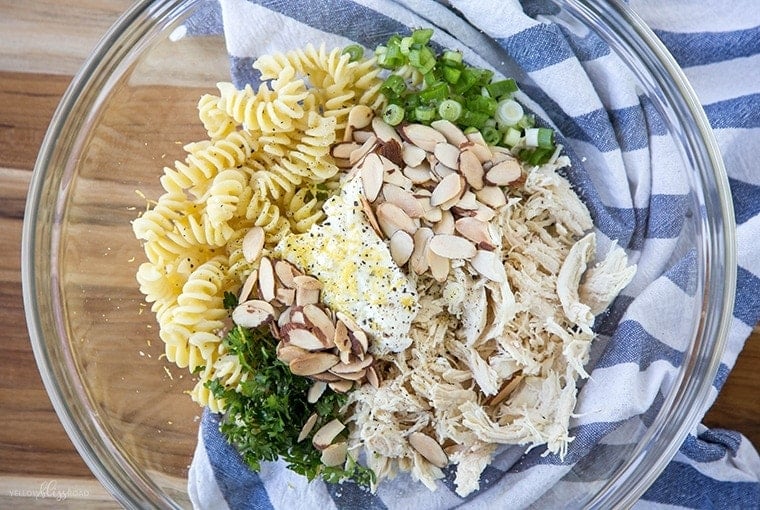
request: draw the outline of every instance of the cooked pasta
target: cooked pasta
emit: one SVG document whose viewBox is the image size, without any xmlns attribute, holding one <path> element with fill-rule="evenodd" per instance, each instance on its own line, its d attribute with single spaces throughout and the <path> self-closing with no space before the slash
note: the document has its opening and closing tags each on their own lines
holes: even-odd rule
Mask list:
<svg viewBox="0 0 760 510">
<path fill-rule="evenodd" d="M 262 57 L 253 64 L 265 80 L 255 89 L 249 85 L 240 90 L 227 81 L 217 84 L 218 94 L 203 94 L 198 101 L 198 116 L 209 138 L 184 145 L 185 157 L 164 169 L 160 181 L 165 193 L 132 224 L 135 236 L 142 241 L 147 261 L 139 266 L 136 278 L 159 323 L 159 334 L 168 360 L 195 373 L 199 381 L 190 393 L 194 401 L 215 411 L 223 410 L 224 402 L 214 399 L 205 384 L 214 379 L 229 387 L 236 387 L 244 379 L 236 357 L 225 353 L 221 340 L 228 314 L 223 305 L 224 290 L 236 290 L 256 267 L 243 256 L 242 239 L 251 226 L 261 226 L 265 233 L 265 249 L 270 249 L 288 232 L 304 232 L 325 217 L 321 209 L 326 194 L 335 188 L 339 170 L 329 152 L 332 143 L 341 138 L 350 106 L 358 102 L 376 107 L 383 98 L 379 93 L 381 82 L 374 58 L 350 62 L 348 54 L 309 45 L 302 50 Z"/>
</svg>

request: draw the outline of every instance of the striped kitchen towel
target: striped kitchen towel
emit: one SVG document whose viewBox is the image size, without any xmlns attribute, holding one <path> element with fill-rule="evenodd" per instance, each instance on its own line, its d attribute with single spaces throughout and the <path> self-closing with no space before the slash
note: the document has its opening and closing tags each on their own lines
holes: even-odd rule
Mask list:
<svg viewBox="0 0 760 510">
<path fill-rule="evenodd" d="M 564 459 L 519 447 L 507 448 L 483 473 L 480 490 L 462 499 L 454 493 L 451 472 L 432 493 L 403 475 L 372 494 L 350 483 L 335 485 L 307 482 L 278 463 L 265 464 L 259 473 L 251 472 L 218 432 L 218 417 L 206 412 L 201 422 L 198 446 L 189 472 L 189 491 L 196 508 L 266 509 L 321 509 L 546 508 L 579 506 L 587 493 L 600 489 L 613 468 L 604 461 L 632 451 L 635 439 L 652 423 L 677 379 L 694 325 L 683 320 L 689 308 L 698 306 L 697 261 L 693 248 L 680 242 L 701 215 L 686 184 L 693 177 L 677 163 L 681 159 L 666 133 L 666 121 L 624 70 L 620 59 L 602 39 L 556 14 L 556 5 L 548 0 L 451 0 L 450 9 L 436 2 L 409 1 L 406 8 L 390 0 L 323 0 L 306 9 L 301 3 L 276 0 L 219 0 L 185 23 L 183 34 L 225 33 L 233 81 L 240 86 L 258 81 L 250 63 L 263 53 L 293 49 L 314 41 L 341 47 L 355 41 L 370 49 L 394 33 L 418 26 L 435 26 L 435 41 L 445 47 L 463 48 L 466 59 L 475 65 L 501 67 L 517 79 L 535 111 L 559 129 L 574 166 L 567 174 L 590 207 L 602 244 L 616 238 L 639 268 L 634 280 L 596 324 L 599 336 L 592 353 L 591 378 L 582 386 L 570 433 L 575 437 Z M 630 0 L 628 5 L 646 21 L 684 69 L 698 95 L 717 138 L 728 172 L 737 226 L 738 260 L 735 304 L 726 347 L 711 394 L 700 410 L 702 416 L 715 398 L 760 314 L 760 258 L 753 253 L 760 241 L 760 33 L 760 12 L 756 0 L 721 2 L 717 0 Z M 737 432 L 696 427 L 669 464 L 635 505 L 640 508 L 760 508 L 760 458 L 751 444 Z M 480 44 L 486 35 L 495 45 Z M 473 31 L 462 19 L 483 31 Z"/>
</svg>

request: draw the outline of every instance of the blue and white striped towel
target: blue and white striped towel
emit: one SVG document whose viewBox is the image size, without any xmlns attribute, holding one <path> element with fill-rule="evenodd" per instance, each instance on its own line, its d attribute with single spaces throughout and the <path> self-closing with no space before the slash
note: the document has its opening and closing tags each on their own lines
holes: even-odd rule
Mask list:
<svg viewBox="0 0 760 510">
<path fill-rule="evenodd" d="M 694 254 L 680 251 L 678 241 L 690 203 L 684 170 L 664 163 L 675 158 L 658 114 L 620 70 L 620 61 L 598 37 L 545 21 L 554 4 L 546 0 L 500 1 L 455 0 L 450 3 L 467 19 L 507 50 L 514 60 L 511 73 L 563 133 L 575 166 L 570 176 L 590 206 L 602 239 L 618 239 L 639 266 L 636 278 L 597 325 L 600 337 L 592 356 L 593 374 L 581 391 L 571 432 L 576 437 L 564 461 L 535 449 L 509 448 L 484 473 L 480 491 L 463 500 L 454 494 L 450 477 L 432 494 L 403 477 L 372 495 L 351 484 L 332 486 L 317 482 L 309 484 L 277 463 L 266 464 L 260 473 L 250 472 L 217 430 L 217 417 L 207 412 L 202 419 L 198 445 L 189 473 L 190 498 L 198 508 L 351 508 L 380 509 L 571 507 L 604 482 L 606 468 L 594 453 L 621 451 L 656 415 L 683 361 L 690 326 L 681 320 L 683 309 L 694 305 Z M 713 402 L 753 327 L 760 318 L 760 258 L 752 252 L 760 240 L 760 13 L 756 0 L 670 0 L 630 0 L 629 5 L 651 26 L 685 70 L 704 107 L 724 155 L 734 200 L 739 260 L 736 299 L 727 345 L 711 395 L 702 412 Z M 321 16 L 305 16 L 299 3 L 276 0 L 221 0 L 185 24 L 189 35 L 225 32 L 234 81 L 239 85 L 258 79 L 249 65 L 261 53 L 297 47 L 316 40 L 340 47 L 354 40 L 370 48 L 409 26 L 431 26 L 429 19 L 439 19 L 438 42 L 444 46 L 461 47 L 448 33 L 473 45 L 474 41 L 458 34 L 462 25 L 452 14 L 441 16 L 442 6 L 410 2 L 412 14 L 387 0 L 321 0 Z M 635 505 L 640 508 L 760 508 L 760 458 L 751 444 L 739 433 L 696 427 L 662 474 Z M 671 174 L 650 187 L 649 174 L 661 171 Z M 480 57 L 465 51 L 466 58 L 478 66 Z M 596 78 L 597 89 L 585 78 L 594 74 Z"/>
</svg>

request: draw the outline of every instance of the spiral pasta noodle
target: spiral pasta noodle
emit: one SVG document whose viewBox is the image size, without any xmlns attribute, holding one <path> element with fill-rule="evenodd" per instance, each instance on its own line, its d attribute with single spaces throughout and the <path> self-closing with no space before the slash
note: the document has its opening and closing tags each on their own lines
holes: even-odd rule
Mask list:
<svg viewBox="0 0 760 510">
<path fill-rule="evenodd" d="M 142 242 L 147 261 L 140 264 L 135 276 L 141 291 L 156 317 L 167 360 L 189 370 L 198 378 L 190 395 L 195 402 L 214 411 L 224 410 L 224 402 L 214 398 L 207 384 L 213 379 L 229 388 L 237 388 L 246 376 L 236 356 L 227 352 L 221 337 L 229 321 L 223 301 L 225 291 L 236 292 L 255 267 L 243 254 L 242 240 L 249 229 L 257 225 L 265 231 L 265 249 L 271 249 L 289 232 L 303 232 L 324 219 L 322 206 L 327 195 L 337 188 L 338 168 L 329 152 L 332 144 L 342 137 L 350 108 L 358 102 L 375 107 L 382 103 L 380 71 L 373 58 L 352 61 L 339 50 L 308 45 L 302 49 L 260 57 L 254 64 L 265 80 L 255 89 L 249 85 L 240 90 L 228 82 L 217 83 L 218 94 L 203 94 L 197 103 L 198 117 L 209 138 L 184 144 L 185 157 L 164 168 L 159 182 L 166 192 L 133 222 L 134 236 Z"/>
</svg>

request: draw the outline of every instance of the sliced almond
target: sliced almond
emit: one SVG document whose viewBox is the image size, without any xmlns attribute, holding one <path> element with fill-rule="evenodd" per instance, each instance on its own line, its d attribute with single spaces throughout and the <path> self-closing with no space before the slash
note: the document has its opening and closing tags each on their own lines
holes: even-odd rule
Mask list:
<svg viewBox="0 0 760 510">
<path fill-rule="evenodd" d="M 501 390 L 488 401 L 487 400 L 487 405 L 492 406 L 497 406 L 502 402 L 517 389 L 523 379 L 523 375 L 516 375 L 509 380 L 509 381 Z"/>
<path fill-rule="evenodd" d="M 460 151 L 458 147 L 445 141 L 436 144 L 433 153 L 438 160 L 440 162 L 450 168 L 454 169 L 459 166 L 459 161 Z"/>
<path fill-rule="evenodd" d="M 363 211 L 369 223 L 375 232 L 379 236 L 383 236 L 382 231 L 378 222 L 374 211 L 369 201 L 363 194 L 360 198 L 362 206 Z"/>
<path fill-rule="evenodd" d="M 486 173 L 484 179 L 488 184 L 499 186 L 505 186 L 519 179 L 523 173 L 519 162 L 514 159 L 502 161 L 491 167 Z"/>
<path fill-rule="evenodd" d="M 484 250 L 478 250 L 476 254 L 469 261 L 471 265 L 478 273 L 487 278 L 498 283 L 502 283 L 506 281 L 506 271 L 503 263 L 499 255 L 492 251 Z"/>
<path fill-rule="evenodd" d="M 433 227 L 433 232 L 436 234 L 448 234 L 453 235 L 455 231 L 455 222 L 453 214 L 447 210 L 446 211 L 442 211 L 441 218 Z"/>
<path fill-rule="evenodd" d="M 399 230 L 412 234 L 417 230 L 417 225 L 413 219 L 402 209 L 396 205 L 389 202 L 384 202 L 377 207 L 375 213 L 377 217 L 377 221 L 386 238 L 390 239 L 395 232 Z"/>
<path fill-rule="evenodd" d="M 340 361 L 339 357 L 329 352 L 310 352 L 305 355 L 297 359 L 292 360 L 289 364 L 290 371 L 295 375 L 308 376 L 318 374 L 327 371 Z"/>
<path fill-rule="evenodd" d="M 333 373 L 343 379 L 349 381 L 360 381 L 365 377 L 366 373 L 366 369 L 361 369 L 355 372 L 339 373 L 341 374 L 335 373 L 331 368 L 330 372 Z"/>
<path fill-rule="evenodd" d="M 439 282 L 444 282 L 448 277 L 451 265 L 450 259 L 442 256 L 436 253 L 428 246 L 425 253 L 430 272 L 434 279 Z M 435 236 L 429 241 L 431 242 Z"/>
<path fill-rule="evenodd" d="M 461 196 L 457 197 L 454 197 L 451 199 L 439 205 L 439 207 L 443 210 L 450 210 L 457 206 L 457 205 L 461 199 Z M 464 180 L 462 177 L 462 181 L 464 182 Z"/>
<path fill-rule="evenodd" d="M 493 154 L 487 143 L 480 132 L 481 131 L 475 131 L 466 135 L 467 138 L 473 145 L 465 144 L 460 144 L 460 149 L 468 148 L 474 152 L 482 163 L 490 160 L 493 158 Z"/>
<path fill-rule="evenodd" d="M 363 360 L 365 359 L 364 354 L 367 352 L 369 345 L 368 337 L 364 331 L 360 329 L 349 332 L 349 336 L 352 340 L 351 349 L 351 353 L 357 356 Z"/>
<path fill-rule="evenodd" d="M 289 263 L 283 260 L 279 260 L 274 263 L 274 271 L 278 278 L 281 284 L 288 288 L 296 288 L 293 280 L 296 275 L 295 268 Z"/>
<path fill-rule="evenodd" d="M 475 194 L 471 191 L 468 190 L 463 193 L 461 197 L 454 207 L 460 210 L 474 211 L 478 209 L 480 205 L 477 200 Z"/>
<path fill-rule="evenodd" d="M 275 297 L 278 302 L 285 306 L 290 306 L 294 304 L 295 298 L 295 289 L 288 288 L 282 287 L 278 287 L 275 292 Z"/>
<path fill-rule="evenodd" d="M 402 134 L 408 141 L 417 146 L 430 153 L 434 152 L 435 146 L 437 143 L 446 142 L 445 136 L 435 129 L 431 127 L 420 124 L 408 124 L 403 126 L 400 130 Z"/>
<path fill-rule="evenodd" d="M 377 150 L 378 155 L 382 156 L 400 167 L 405 164 L 403 159 L 402 150 L 400 143 L 393 139 L 392 139 L 387 142 L 381 144 Z"/>
<path fill-rule="evenodd" d="M 350 157 L 353 152 L 362 147 L 362 144 L 352 141 L 345 141 L 332 145 L 330 151 L 330 155 L 334 158 L 345 160 L 350 164 Z"/>
<path fill-rule="evenodd" d="M 330 372 L 340 375 L 349 373 L 353 373 L 358 372 L 370 366 L 374 361 L 373 356 L 369 355 L 363 360 L 358 360 L 348 364 L 340 363 L 334 366 L 330 370 Z"/>
<path fill-rule="evenodd" d="M 341 363 L 345 364 L 349 364 L 354 362 L 358 358 L 351 353 L 350 346 L 348 351 L 339 351 L 339 356 Z"/>
<path fill-rule="evenodd" d="M 343 465 L 346 461 L 348 450 L 347 442 L 343 441 L 338 443 L 332 444 L 324 449 L 321 454 L 320 459 L 323 465 L 329 467 L 333 467 Z"/>
<path fill-rule="evenodd" d="M 378 144 L 378 141 L 376 137 L 369 137 L 362 145 L 352 151 L 349 156 L 349 162 L 351 165 L 355 165 L 361 161 L 368 155 L 373 153 Z"/>
<path fill-rule="evenodd" d="M 431 207 L 424 213 L 423 218 L 432 224 L 436 223 L 441 221 L 443 212 L 440 207 Z M 429 198 L 427 202 L 429 205 Z"/>
<path fill-rule="evenodd" d="M 333 391 L 340 393 L 345 393 L 351 390 L 354 385 L 354 381 L 342 379 L 338 376 L 334 376 L 339 379 L 337 381 L 329 382 L 328 385 Z"/>
<path fill-rule="evenodd" d="M 238 305 L 232 312 L 232 320 L 237 324 L 244 327 L 253 328 L 260 326 L 268 322 L 274 318 L 275 311 L 271 304 L 265 301 L 259 300 L 248 300 Z"/>
<path fill-rule="evenodd" d="M 429 265 L 427 257 L 428 246 L 429 240 L 435 235 L 431 228 L 422 227 L 416 231 L 413 237 L 414 247 L 410 260 L 410 264 L 413 271 L 417 274 L 421 274 L 428 270 Z"/>
<path fill-rule="evenodd" d="M 318 429 L 311 441 L 316 449 L 323 450 L 332 443 L 337 436 L 345 429 L 345 425 L 335 418 Z"/>
<path fill-rule="evenodd" d="M 335 332 L 334 336 L 333 341 L 339 351 L 344 352 L 350 352 L 351 346 L 351 341 L 348 334 L 348 330 L 345 324 L 342 320 L 337 320 L 335 323 Z"/>
<path fill-rule="evenodd" d="M 334 346 L 335 327 L 334 323 L 330 317 L 325 312 L 322 308 L 314 304 L 308 304 L 303 306 L 303 312 L 306 323 L 312 327 L 312 332 L 328 347 Z"/>
<path fill-rule="evenodd" d="M 495 211 L 486 205 L 480 204 L 478 208 L 471 216 L 481 221 L 489 222 L 495 217 L 496 213 Z"/>
<path fill-rule="evenodd" d="M 401 138 L 394 127 L 386 123 L 382 118 L 375 116 L 371 122 L 372 128 L 377 138 L 383 142 L 387 142 L 390 140 L 396 140 L 400 145 L 402 142 Z"/>
<path fill-rule="evenodd" d="M 412 193 L 394 184 L 386 183 L 382 189 L 385 200 L 396 205 L 406 212 L 410 218 L 419 218 L 423 216 L 424 210 Z"/>
<path fill-rule="evenodd" d="M 295 359 L 299 358 L 307 354 L 310 352 L 306 350 L 291 344 L 286 344 L 282 342 L 279 342 L 276 349 L 276 354 L 278 359 L 285 363 L 289 363 Z"/>
<path fill-rule="evenodd" d="M 373 153 L 368 155 L 362 162 L 360 166 L 359 173 L 361 177 L 364 194 L 370 202 L 374 202 L 378 195 L 383 184 L 384 172 L 383 166 L 379 156 Z"/>
<path fill-rule="evenodd" d="M 408 190 L 412 188 L 413 182 L 398 168 L 393 167 L 386 170 L 383 177 L 384 182 L 387 183 L 393 184 L 403 189 Z"/>
<path fill-rule="evenodd" d="M 318 419 L 318 413 L 313 413 L 307 420 L 301 430 L 297 439 L 297 442 L 300 442 L 307 438 L 313 429 Z"/>
<path fill-rule="evenodd" d="M 463 217 L 455 221 L 455 228 L 457 232 L 477 245 L 480 243 L 486 243 L 492 246 L 493 242 L 490 234 L 487 223 L 472 217 Z"/>
<path fill-rule="evenodd" d="M 371 122 L 374 116 L 374 112 L 369 106 L 363 105 L 357 105 L 352 107 L 348 114 L 347 125 L 356 130 L 363 129 L 371 125 Z"/>
<path fill-rule="evenodd" d="M 349 331 L 353 332 L 357 331 L 361 331 L 361 328 L 357 322 L 350 316 L 342 312 L 338 311 L 336 314 L 336 318 L 341 321 L 342 321 Z"/>
<path fill-rule="evenodd" d="M 351 134 L 351 139 L 356 142 L 361 144 L 365 143 L 368 139 L 372 138 L 377 139 L 377 138 L 374 132 L 369 130 L 354 130 Z"/>
<path fill-rule="evenodd" d="M 440 444 L 428 435 L 420 432 L 414 432 L 409 435 L 408 439 L 411 446 L 430 463 L 435 466 L 442 469 L 448 464 L 448 458 Z"/>
<path fill-rule="evenodd" d="M 416 167 L 422 164 L 427 154 L 423 149 L 409 142 L 404 141 L 402 145 L 402 158 L 405 164 L 410 167 Z"/>
<path fill-rule="evenodd" d="M 254 262 L 260 255 L 263 249 L 265 238 L 265 232 L 262 227 L 254 226 L 248 230 L 243 239 L 242 244 L 242 253 L 247 262 Z"/>
<path fill-rule="evenodd" d="M 330 383 L 343 381 L 343 379 L 339 376 L 326 371 L 320 373 L 308 376 L 316 381 L 325 382 L 329 385 Z"/>
<path fill-rule="evenodd" d="M 263 300 L 270 302 L 274 300 L 275 296 L 275 278 L 273 266 L 271 260 L 267 257 L 263 257 L 260 262 L 258 273 L 258 281 L 259 291 Z"/>
<path fill-rule="evenodd" d="M 238 302 L 240 303 L 248 300 L 253 289 L 258 279 L 258 270 L 253 270 L 248 276 L 241 289 L 240 293 L 238 297 Z"/>
<path fill-rule="evenodd" d="M 483 188 L 484 184 L 484 171 L 482 163 L 476 154 L 471 149 L 461 150 L 459 160 L 458 169 L 465 178 L 468 184 L 475 190 L 479 190 Z"/>
<path fill-rule="evenodd" d="M 414 242 L 412 236 L 408 233 L 402 230 L 397 230 L 391 237 L 389 246 L 391 255 L 396 265 L 400 267 L 404 266 L 409 260 L 414 248 Z"/>
<path fill-rule="evenodd" d="M 469 141 L 460 128 L 448 120 L 440 119 L 431 122 L 430 126 L 443 134 L 447 142 L 456 146 Z"/>
<path fill-rule="evenodd" d="M 469 259 L 476 255 L 477 250 L 474 244 L 466 238 L 455 235 L 445 234 L 437 234 L 429 241 L 429 249 L 437 255 L 450 259 Z"/>
<path fill-rule="evenodd" d="M 367 367 L 366 378 L 368 383 L 375 388 L 379 388 L 380 384 L 380 380 L 377 372 L 374 366 Z"/>
<path fill-rule="evenodd" d="M 304 306 L 310 304 L 314 304 L 319 303 L 320 299 L 320 291 L 316 289 L 313 289 L 305 287 L 297 287 L 295 290 L 295 303 L 300 306 Z"/>
<path fill-rule="evenodd" d="M 403 174 L 414 184 L 423 184 L 432 180 L 432 177 L 430 167 L 426 161 L 416 166 L 406 166 L 403 170 Z"/>
<path fill-rule="evenodd" d="M 321 290 L 323 287 L 322 283 L 318 279 L 308 275 L 298 275 L 293 278 L 294 285 L 298 288 L 304 288 L 312 290 Z"/>
<path fill-rule="evenodd" d="M 307 402 L 311 404 L 316 403 L 324 392 L 328 385 L 323 381 L 315 381 L 308 390 L 307 395 Z"/>
<path fill-rule="evenodd" d="M 288 341 L 289 345 L 293 345 L 309 351 L 319 351 L 327 347 L 327 342 L 318 337 L 311 331 L 307 329 L 296 328 L 288 331 L 287 334 L 282 333 L 284 338 Z M 330 338 L 330 343 L 332 343 L 332 338 Z"/>
<path fill-rule="evenodd" d="M 479 201 L 488 206 L 497 209 L 505 205 L 506 203 L 506 197 L 503 190 L 495 186 L 486 186 L 476 192 L 476 197 Z"/>
<path fill-rule="evenodd" d="M 443 179 L 452 174 L 457 174 L 457 170 L 453 167 L 447 166 L 442 162 L 438 161 L 433 163 L 431 171 L 432 175 L 439 181 L 443 180 Z"/>
<path fill-rule="evenodd" d="M 431 206 L 439 206 L 444 203 L 453 199 L 458 199 L 464 190 L 465 184 L 464 178 L 457 174 L 451 174 L 440 181 L 433 191 L 431 197 Z"/>
</svg>

